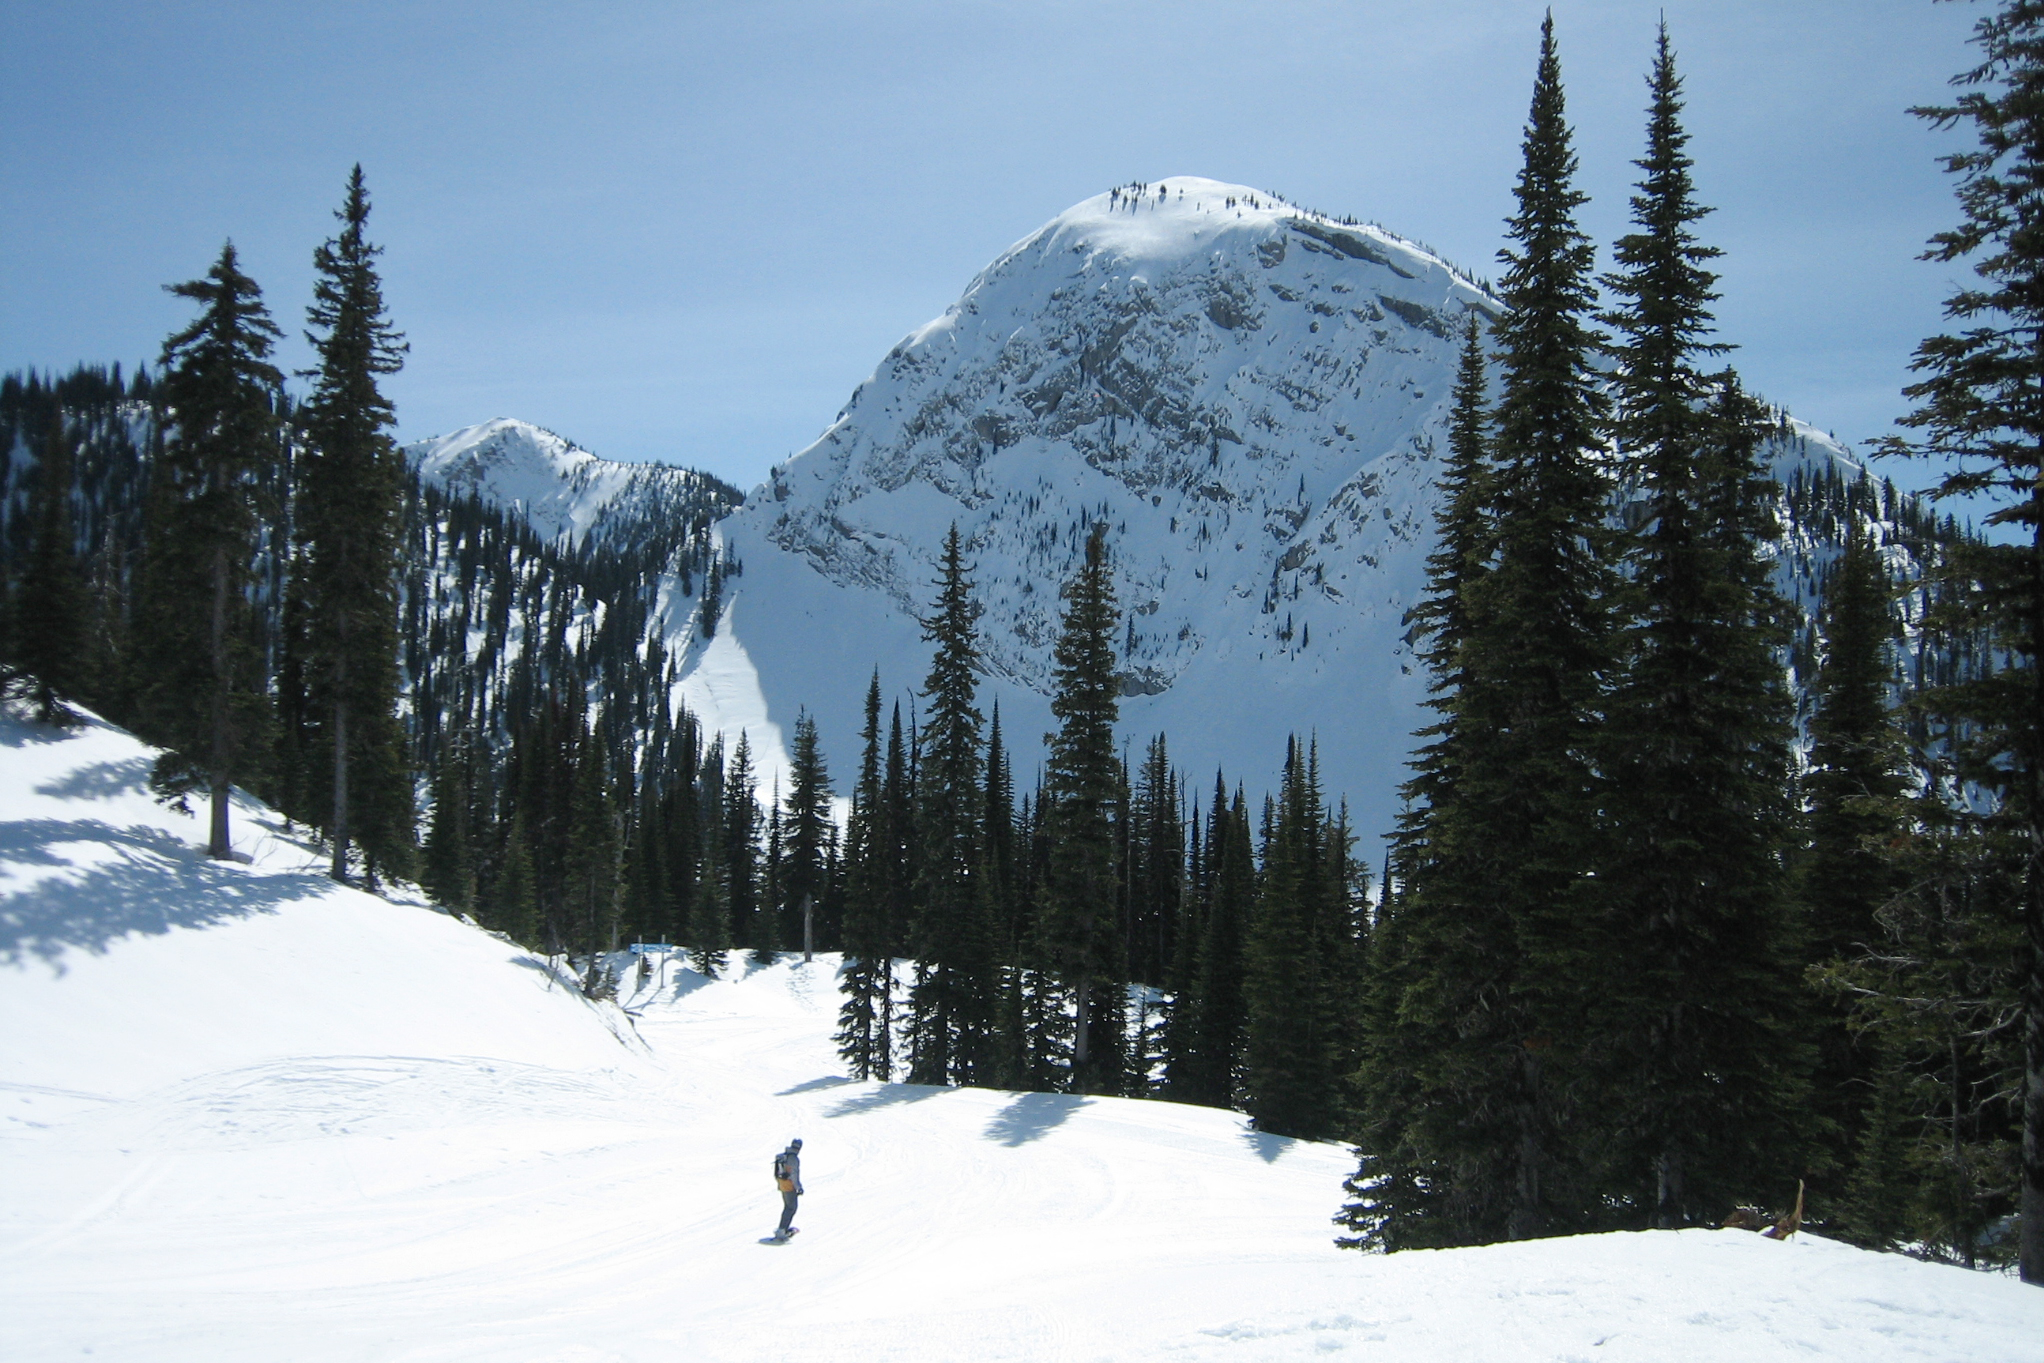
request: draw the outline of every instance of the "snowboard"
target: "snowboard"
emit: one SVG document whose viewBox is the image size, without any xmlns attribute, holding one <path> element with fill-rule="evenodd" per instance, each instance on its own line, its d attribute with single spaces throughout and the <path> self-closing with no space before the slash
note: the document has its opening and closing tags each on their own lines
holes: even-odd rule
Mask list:
<svg viewBox="0 0 2044 1363">
<path fill-rule="evenodd" d="M 785 1235 L 777 1233 L 764 1238 L 758 1243 L 767 1244 L 785 1244 L 799 1232 L 799 1227 L 790 1227 Z"/>
</svg>

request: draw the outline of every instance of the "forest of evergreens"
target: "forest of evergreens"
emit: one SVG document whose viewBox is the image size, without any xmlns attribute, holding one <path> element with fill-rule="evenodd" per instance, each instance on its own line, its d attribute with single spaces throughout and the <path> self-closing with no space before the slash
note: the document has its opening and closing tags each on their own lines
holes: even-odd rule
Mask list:
<svg viewBox="0 0 2044 1363">
<path fill-rule="evenodd" d="M 631 940 L 680 943 L 705 975 L 803 948 L 843 953 L 839 1049 L 854 1078 L 1161 1098 L 1243 1109 L 1263 1132 L 1356 1145 L 1342 1243 L 1390 1251 L 1605 1229 L 1715 1224 L 1747 1202 L 1783 1209 L 1806 1188 L 1809 1221 L 1856 1243 L 2044 1273 L 2044 832 L 2040 832 L 2038 631 L 2044 610 L 2044 421 L 2035 398 L 2044 253 L 2020 207 L 2044 164 L 2044 3 L 2010 0 L 1978 29 L 1985 63 L 1932 118 L 1978 131 L 1981 150 L 1954 158 L 1963 220 L 1932 252 L 1977 268 L 1949 309 L 1968 329 L 1924 342 L 1898 452 L 1946 459 L 1945 492 L 1988 498 L 1988 539 L 1961 532 L 1886 484 L 1831 468 L 1776 485 L 1763 455 L 1783 425 L 1724 365 L 1674 54 L 1665 34 L 1654 59 L 1632 226 L 1596 274 L 1551 19 L 1545 28 L 1493 325 L 1468 315 L 1425 593 L 1408 620 L 1432 690 L 1389 860 L 1374 884 L 1338 793 L 1323 791 L 1312 715 L 1265 772 L 1182 772 L 1166 736 L 1121 733 L 1113 543 L 1098 522 L 1064 595 L 1044 748 L 982 709 L 973 564 L 954 526 L 921 618 L 928 658 L 875 660 L 857 758 L 833 776 L 809 716 L 795 720 L 788 787 L 761 792 L 748 743 L 712 734 L 675 701 L 678 666 L 654 617 L 672 582 L 708 637 L 739 562 L 716 549 L 710 526 L 740 499 L 705 477 L 666 521 L 626 540 L 544 541 L 515 515 L 423 482 L 405 466 L 379 384 L 406 356 L 383 305 L 362 172 L 351 176 L 306 317 L 319 362 L 300 401 L 270 360 L 280 330 L 229 244 L 203 277 L 171 287 L 196 312 L 149 371 L 12 376 L 0 384 L 6 685 L 51 724 L 83 704 L 166 749 L 151 782 L 165 801 L 207 803 L 212 856 L 234 855 L 228 791 L 242 785 L 324 839 L 337 880 L 415 879 L 441 906 L 572 963 L 592 995 L 616 990 L 616 951 Z M 1785 595 L 1779 567 L 1791 541 L 1828 546 L 1814 600 Z"/>
</svg>

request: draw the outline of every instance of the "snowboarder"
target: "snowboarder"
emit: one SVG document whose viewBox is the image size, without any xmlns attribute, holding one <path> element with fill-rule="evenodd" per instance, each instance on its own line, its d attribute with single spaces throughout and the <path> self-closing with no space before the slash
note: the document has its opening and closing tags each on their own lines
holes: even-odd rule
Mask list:
<svg viewBox="0 0 2044 1363">
<path fill-rule="evenodd" d="M 799 1198 L 803 1192 L 800 1175 L 800 1151 L 803 1143 L 798 1137 L 791 1140 L 787 1148 L 774 1158 L 774 1178 L 783 1200 L 783 1210 L 774 1239 L 784 1242 L 798 1232 L 792 1224 Z"/>
</svg>

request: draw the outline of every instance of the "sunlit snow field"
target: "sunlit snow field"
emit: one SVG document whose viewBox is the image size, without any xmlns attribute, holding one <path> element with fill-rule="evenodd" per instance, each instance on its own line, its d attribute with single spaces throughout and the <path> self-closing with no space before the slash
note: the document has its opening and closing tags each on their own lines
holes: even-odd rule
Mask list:
<svg viewBox="0 0 2044 1363">
<path fill-rule="evenodd" d="M 316 856 L 253 803 L 239 810 L 237 841 L 253 865 L 209 864 L 199 821 L 160 809 L 145 792 L 149 750 L 96 723 L 65 738 L 4 717 L 0 738 L 0 1359 L 237 1360 L 1300 1359 L 1947 1359 L 2036 1361 L 2044 1355 L 2044 1293 L 2001 1279 L 1801 1238 L 1783 1245 L 1734 1231 L 1615 1235 L 1382 1258 L 1335 1250 L 1329 1220 L 1354 1161 L 1346 1150 L 1256 1135 L 1235 1115 L 1171 1104 L 847 1082 L 830 1041 L 837 1004 L 834 957 L 789 961 L 714 982 L 672 965 L 625 984 L 625 1008 L 587 1004 L 520 949 L 417 904 L 392 903 L 325 882 Z M 779 1213 L 769 1159 L 791 1135 L 805 1139 L 804 1234 L 785 1247 L 762 1243 Z"/>
</svg>

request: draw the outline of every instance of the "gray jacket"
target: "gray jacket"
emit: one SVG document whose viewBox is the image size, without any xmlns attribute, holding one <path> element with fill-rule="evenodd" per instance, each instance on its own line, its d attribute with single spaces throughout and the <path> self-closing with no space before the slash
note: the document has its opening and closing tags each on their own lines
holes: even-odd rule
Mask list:
<svg viewBox="0 0 2044 1363">
<path fill-rule="evenodd" d="M 804 1192 L 801 1180 L 800 1167 L 800 1152 L 792 1148 L 782 1151 L 782 1160 L 789 1179 L 795 1185 L 793 1190 L 798 1196 Z"/>
</svg>

